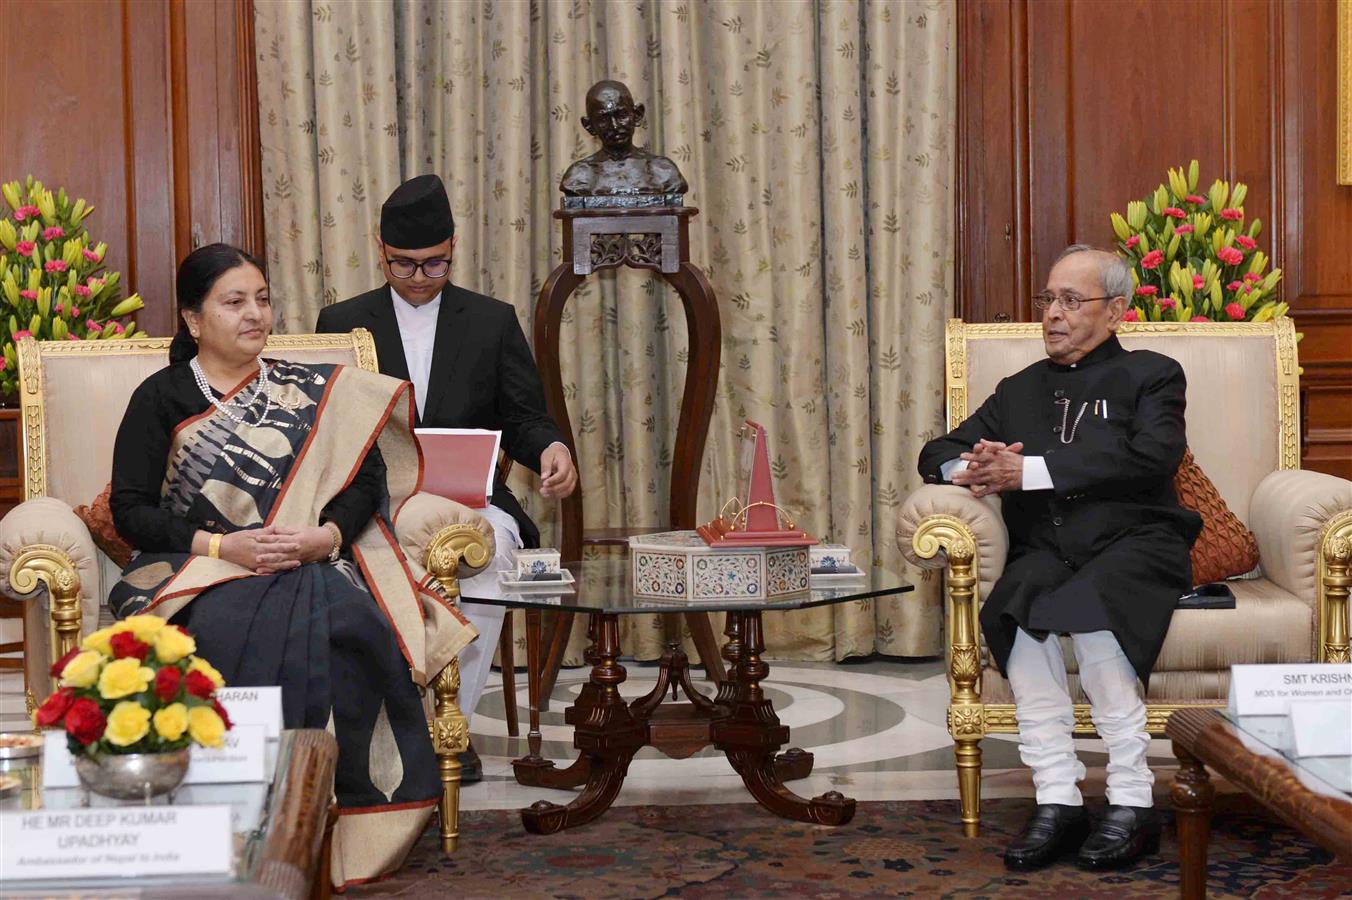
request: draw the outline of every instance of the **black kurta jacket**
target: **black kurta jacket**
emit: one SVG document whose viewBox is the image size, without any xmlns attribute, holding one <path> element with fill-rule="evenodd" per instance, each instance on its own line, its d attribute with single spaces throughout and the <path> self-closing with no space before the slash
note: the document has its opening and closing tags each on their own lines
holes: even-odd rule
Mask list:
<svg viewBox="0 0 1352 900">
<path fill-rule="evenodd" d="M 1178 598 L 1192 586 L 1189 550 L 1201 527 L 1200 516 L 1179 506 L 1171 483 L 1185 450 L 1185 375 L 1175 360 L 1148 350 L 1128 352 L 1112 336 L 1072 367 L 1042 360 L 1002 380 L 977 412 L 948 434 L 929 442 L 920 453 L 919 472 L 926 482 L 941 483 L 941 465 L 968 450 L 981 438 L 1011 443 L 1022 440 L 1026 456 L 1043 456 L 1053 483 L 1052 490 L 1011 492 L 1002 495 L 1002 513 L 1011 538 L 1007 567 L 980 611 L 985 639 L 1003 673 L 1018 626 L 1036 634 L 1112 630 L 1142 681 L 1148 681 Z"/>
<path fill-rule="evenodd" d="M 502 446 L 509 458 L 538 473 L 541 453 L 553 442 L 564 442 L 560 430 L 547 413 L 539 374 L 512 305 L 448 284 L 442 294 L 428 388 L 418 425 L 433 428 L 479 428 L 503 431 Z M 384 286 L 320 310 L 315 332 L 347 332 L 362 326 L 373 333 L 381 373 L 408 381 L 409 374 L 389 286 Z M 526 547 L 539 546 L 539 531 L 511 492 L 501 481 L 495 485 L 492 503 L 516 518 Z"/>
</svg>

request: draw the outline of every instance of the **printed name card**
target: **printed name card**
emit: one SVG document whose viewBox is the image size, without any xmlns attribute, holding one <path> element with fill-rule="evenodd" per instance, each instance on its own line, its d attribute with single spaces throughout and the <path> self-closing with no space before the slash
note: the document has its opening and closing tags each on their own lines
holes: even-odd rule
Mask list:
<svg viewBox="0 0 1352 900">
<path fill-rule="evenodd" d="M 91 808 L 0 813 L 0 881 L 8 885 L 26 881 L 195 874 L 228 876 L 233 869 L 229 806 Z"/>
<path fill-rule="evenodd" d="M 1290 716 L 1294 739 L 1294 752 L 1297 757 L 1352 757 L 1352 703 L 1344 699 L 1332 700 L 1302 700 L 1291 703 Z"/>
<path fill-rule="evenodd" d="M 1293 702 L 1311 700 L 1352 700 L 1352 664 L 1272 664 L 1268 665 L 1235 665 L 1231 667 L 1231 684 L 1229 696 L 1229 708 L 1232 714 L 1244 716 L 1257 715 L 1287 715 Z"/>
<path fill-rule="evenodd" d="M 224 734 L 222 747 L 209 749 L 193 745 L 185 784 L 210 784 L 265 781 L 267 768 L 267 753 L 266 728 L 261 725 L 236 725 Z M 45 733 L 43 751 L 42 778 L 43 788 L 58 788 L 79 787 L 79 782 L 64 732 L 52 730 Z"/>
<path fill-rule="evenodd" d="M 264 726 L 267 739 L 275 739 L 279 737 L 282 725 L 282 694 L 280 686 L 263 687 L 224 687 L 216 690 L 216 698 L 225 709 L 233 724 Z"/>
</svg>

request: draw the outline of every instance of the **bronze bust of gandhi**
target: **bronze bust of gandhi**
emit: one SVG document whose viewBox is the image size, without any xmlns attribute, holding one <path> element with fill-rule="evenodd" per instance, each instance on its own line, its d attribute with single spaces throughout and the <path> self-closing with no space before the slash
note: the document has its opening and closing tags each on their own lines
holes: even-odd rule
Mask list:
<svg viewBox="0 0 1352 900">
<path fill-rule="evenodd" d="M 635 104 L 628 87 L 619 81 L 603 80 L 593 85 L 586 97 L 587 115 L 580 120 L 583 127 L 603 144 L 599 151 L 572 164 L 564 174 L 560 186 L 564 196 L 564 208 L 616 208 L 682 205 L 682 196 L 689 188 L 676 163 L 666 157 L 633 145 L 634 131 L 642 125 L 645 109 L 642 104 Z"/>
</svg>

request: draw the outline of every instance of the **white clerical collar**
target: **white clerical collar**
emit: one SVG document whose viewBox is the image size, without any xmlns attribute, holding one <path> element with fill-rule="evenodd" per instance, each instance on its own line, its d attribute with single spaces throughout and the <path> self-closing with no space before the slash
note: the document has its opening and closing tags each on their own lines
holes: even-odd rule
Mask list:
<svg viewBox="0 0 1352 900">
<path fill-rule="evenodd" d="M 394 288 L 390 286 L 390 295 L 397 311 L 401 310 L 406 313 L 423 314 L 436 312 L 439 308 L 443 292 L 439 292 L 428 302 L 420 306 L 416 306 L 403 299 Z"/>
</svg>

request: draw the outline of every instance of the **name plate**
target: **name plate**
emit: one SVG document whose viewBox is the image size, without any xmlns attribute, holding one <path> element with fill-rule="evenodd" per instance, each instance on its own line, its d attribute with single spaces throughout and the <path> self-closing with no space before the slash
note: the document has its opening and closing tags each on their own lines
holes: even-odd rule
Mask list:
<svg viewBox="0 0 1352 900">
<path fill-rule="evenodd" d="M 1294 752 L 1297 757 L 1352 757 L 1352 702 L 1339 699 L 1331 700 L 1296 701 L 1291 704 L 1290 717 L 1294 740 Z"/>
<path fill-rule="evenodd" d="M 210 784 L 266 781 L 267 755 L 266 728 L 260 725 L 237 725 L 223 735 L 223 746 L 218 748 L 191 747 L 191 759 L 184 784 Z M 64 731 L 46 731 L 43 749 L 42 780 L 44 788 L 63 788 L 80 786 Z"/>
<path fill-rule="evenodd" d="M 228 876 L 233 869 L 229 806 L 136 807 L 12 812 L 0 813 L 0 882 L 11 885 L 17 882 L 193 874 Z"/>
<path fill-rule="evenodd" d="M 1311 700 L 1352 700 L 1352 664 L 1311 664 L 1235 665 L 1231 667 L 1231 682 L 1228 705 L 1232 714 L 1244 716 L 1257 715 L 1287 715 L 1293 702 Z"/>
<path fill-rule="evenodd" d="M 256 725 L 265 727 L 266 738 L 275 739 L 279 737 L 282 726 L 282 689 L 277 686 L 261 687 L 226 687 L 217 689 L 216 698 L 225 709 L 234 725 Z"/>
</svg>

